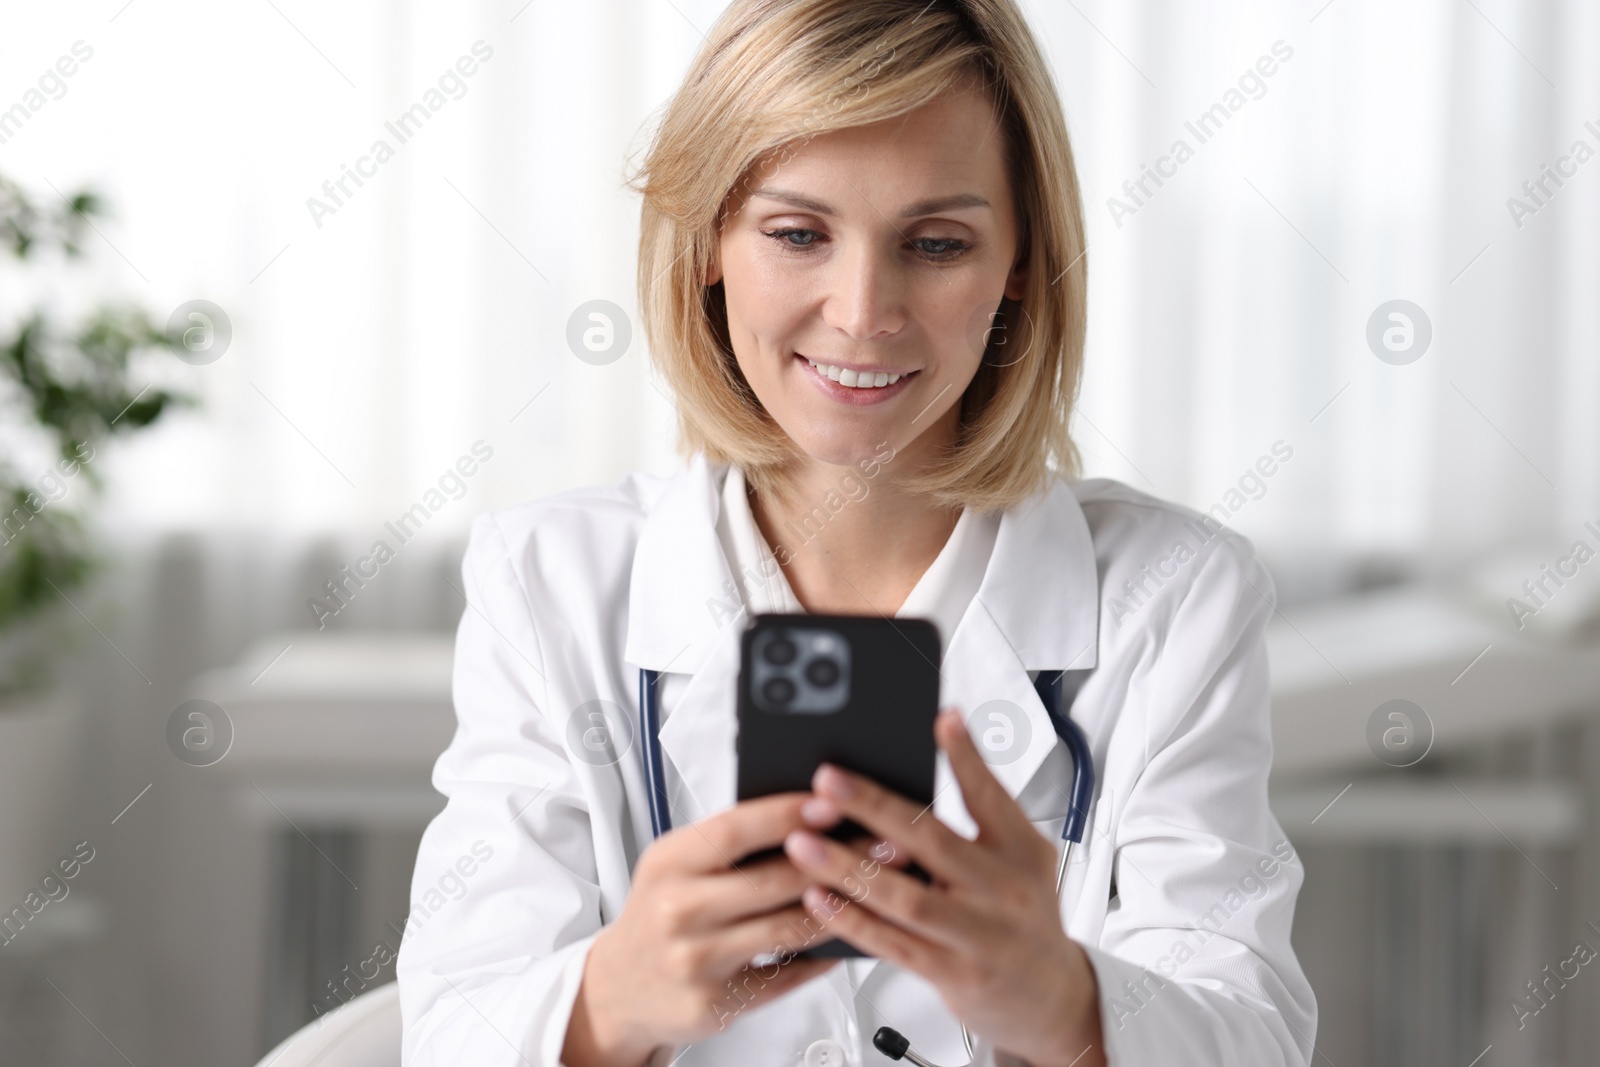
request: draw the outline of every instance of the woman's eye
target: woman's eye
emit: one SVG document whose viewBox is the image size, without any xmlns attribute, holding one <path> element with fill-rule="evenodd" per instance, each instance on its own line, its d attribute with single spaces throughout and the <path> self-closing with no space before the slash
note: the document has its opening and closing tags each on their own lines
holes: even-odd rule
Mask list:
<svg viewBox="0 0 1600 1067">
<path fill-rule="evenodd" d="M 952 238 L 920 238 L 911 242 L 912 248 L 925 259 L 946 261 L 956 258 L 970 249 L 971 245 L 966 242 Z M 813 247 L 822 235 L 814 230 L 799 228 L 783 228 L 771 231 L 762 231 L 764 235 L 776 241 L 785 251 L 804 252 Z"/>
<path fill-rule="evenodd" d="M 785 228 L 772 231 L 763 231 L 764 235 L 775 240 L 786 249 L 803 250 L 811 246 L 819 235 L 817 231 L 797 228 Z M 789 239 L 793 237 L 802 237 L 808 240 L 798 243 Z"/>
<path fill-rule="evenodd" d="M 937 259 L 947 259 L 954 258 L 971 246 L 957 239 L 943 238 L 923 238 L 916 242 L 921 252 L 930 257 Z M 925 246 L 929 245 L 940 246 L 931 248 Z"/>
</svg>

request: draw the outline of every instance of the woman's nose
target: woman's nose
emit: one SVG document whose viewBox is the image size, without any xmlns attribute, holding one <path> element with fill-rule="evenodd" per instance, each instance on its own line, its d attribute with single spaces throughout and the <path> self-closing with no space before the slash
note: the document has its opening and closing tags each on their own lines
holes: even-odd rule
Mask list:
<svg viewBox="0 0 1600 1067">
<path fill-rule="evenodd" d="M 827 324 L 857 341 L 867 341 L 895 335 L 905 322 L 904 294 L 899 266 L 890 255 L 858 242 L 835 259 L 836 274 L 830 283 L 831 291 L 825 309 L 824 318 Z"/>
</svg>

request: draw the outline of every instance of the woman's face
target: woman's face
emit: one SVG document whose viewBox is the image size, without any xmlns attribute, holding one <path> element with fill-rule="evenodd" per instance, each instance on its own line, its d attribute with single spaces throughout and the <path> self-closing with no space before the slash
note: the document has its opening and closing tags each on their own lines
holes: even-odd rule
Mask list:
<svg viewBox="0 0 1600 1067">
<path fill-rule="evenodd" d="M 730 338 L 739 367 L 765 409 L 806 454 L 820 463 L 853 464 L 887 441 L 902 453 L 916 439 L 929 446 L 954 439 L 960 398 L 981 364 L 983 335 L 1003 296 L 1021 299 L 1026 272 L 1013 266 L 1018 256 L 1016 214 L 1005 166 L 1003 137 L 986 96 L 964 90 L 946 94 L 901 119 L 824 134 L 758 162 L 732 199 L 708 283 L 724 282 Z"/>
</svg>

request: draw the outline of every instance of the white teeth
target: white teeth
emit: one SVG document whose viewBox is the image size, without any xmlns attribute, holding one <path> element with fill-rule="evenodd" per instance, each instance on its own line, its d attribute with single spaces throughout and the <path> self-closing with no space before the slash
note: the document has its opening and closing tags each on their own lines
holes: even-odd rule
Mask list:
<svg viewBox="0 0 1600 1067">
<path fill-rule="evenodd" d="M 859 374 L 853 370 L 832 365 L 820 364 L 808 358 L 808 363 L 819 372 L 844 386 L 858 388 L 880 388 L 898 381 L 904 375 L 883 372 L 869 373 L 863 372 Z"/>
</svg>

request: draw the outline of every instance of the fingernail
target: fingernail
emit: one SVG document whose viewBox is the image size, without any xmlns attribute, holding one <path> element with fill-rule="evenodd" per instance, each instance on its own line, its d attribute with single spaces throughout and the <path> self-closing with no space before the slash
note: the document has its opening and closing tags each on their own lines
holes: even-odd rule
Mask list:
<svg viewBox="0 0 1600 1067">
<path fill-rule="evenodd" d="M 817 792 L 840 799 L 847 799 L 855 794 L 856 786 L 848 774 L 829 764 L 822 764 L 814 777 L 813 785 Z"/>
<path fill-rule="evenodd" d="M 825 798 L 813 797 L 803 802 L 800 811 L 803 820 L 814 825 L 825 825 L 836 821 L 839 813 L 833 804 Z"/>
<path fill-rule="evenodd" d="M 785 848 L 791 858 L 801 863 L 814 865 L 822 862 L 826 855 L 823 845 L 815 836 L 805 831 L 796 830 L 790 832 L 785 839 Z"/>
<path fill-rule="evenodd" d="M 802 904 L 816 916 L 820 913 L 826 913 L 825 917 L 830 917 L 837 914 L 848 903 L 848 899 L 825 887 L 813 885 L 802 892 Z"/>
</svg>

